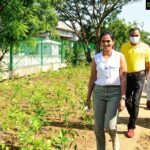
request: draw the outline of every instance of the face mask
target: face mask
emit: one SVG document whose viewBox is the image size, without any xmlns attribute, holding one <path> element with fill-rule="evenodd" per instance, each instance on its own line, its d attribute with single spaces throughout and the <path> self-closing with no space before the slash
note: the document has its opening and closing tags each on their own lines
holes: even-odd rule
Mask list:
<svg viewBox="0 0 150 150">
<path fill-rule="evenodd" d="M 130 42 L 135 44 L 139 43 L 140 39 L 140 36 L 136 37 L 130 36 Z"/>
</svg>

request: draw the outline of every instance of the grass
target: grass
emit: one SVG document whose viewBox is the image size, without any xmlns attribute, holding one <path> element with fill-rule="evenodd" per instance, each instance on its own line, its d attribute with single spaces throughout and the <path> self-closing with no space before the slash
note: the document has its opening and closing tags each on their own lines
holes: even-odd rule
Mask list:
<svg viewBox="0 0 150 150">
<path fill-rule="evenodd" d="M 90 73 L 90 66 L 81 66 L 79 67 L 70 67 L 65 69 L 61 69 L 55 72 L 51 71 L 44 73 L 35 74 L 33 75 L 6 81 L 0 83 L 0 119 L 1 117 L 0 125 L 2 129 L 0 136 L 2 149 L 23 149 L 21 150 L 30 149 L 47 149 L 45 150 L 54 149 L 64 149 L 68 150 L 72 148 L 77 150 L 76 137 L 78 136 L 78 132 L 74 129 L 85 129 L 90 128 L 93 122 L 93 118 L 86 115 L 84 111 L 84 102 L 86 98 L 88 81 Z"/>
</svg>

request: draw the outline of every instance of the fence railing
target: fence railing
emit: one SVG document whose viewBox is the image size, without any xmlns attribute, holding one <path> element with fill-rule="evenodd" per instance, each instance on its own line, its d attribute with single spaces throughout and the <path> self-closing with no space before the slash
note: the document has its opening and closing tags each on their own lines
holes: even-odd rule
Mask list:
<svg viewBox="0 0 150 150">
<path fill-rule="evenodd" d="M 34 38 L 30 40 L 25 42 L 20 43 L 19 46 L 12 47 L 14 48 L 12 50 L 10 47 L 10 51 L 7 53 L 5 55 L 3 59 L 0 63 L 1 63 L 1 67 L 4 69 L 12 70 L 17 68 L 24 67 L 37 66 L 41 66 L 50 64 L 55 63 L 61 63 L 65 61 L 65 50 L 68 49 L 72 50 L 73 49 L 77 49 L 81 51 L 79 52 L 84 54 L 84 53 L 86 49 L 85 45 L 83 43 L 77 42 L 73 42 L 65 40 L 57 41 L 52 40 L 44 38 Z M 95 51 L 95 46 L 94 44 L 90 44 L 89 46 L 91 50 L 92 53 L 96 52 Z"/>
</svg>

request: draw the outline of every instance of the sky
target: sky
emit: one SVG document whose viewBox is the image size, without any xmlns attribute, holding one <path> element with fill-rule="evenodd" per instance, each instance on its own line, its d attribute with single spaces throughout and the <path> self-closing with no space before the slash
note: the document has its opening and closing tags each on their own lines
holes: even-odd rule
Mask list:
<svg viewBox="0 0 150 150">
<path fill-rule="evenodd" d="M 135 21 L 140 24 L 139 25 L 138 27 L 141 29 L 142 29 L 147 32 L 150 32 L 150 10 L 146 10 L 146 0 L 142 0 L 139 2 L 137 2 L 130 4 L 127 5 L 122 8 L 122 12 L 118 15 L 118 17 L 123 19 L 124 18 L 126 23 Z M 141 25 L 144 24 L 143 28 L 141 28 Z"/>
</svg>

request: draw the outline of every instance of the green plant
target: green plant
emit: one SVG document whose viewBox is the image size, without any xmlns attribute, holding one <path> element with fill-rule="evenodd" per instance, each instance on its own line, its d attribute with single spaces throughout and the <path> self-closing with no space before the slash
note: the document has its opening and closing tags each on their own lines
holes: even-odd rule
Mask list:
<svg viewBox="0 0 150 150">
<path fill-rule="evenodd" d="M 74 136 L 73 131 L 70 135 L 73 137 L 67 137 L 67 134 L 71 133 L 67 130 L 61 129 L 60 128 L 58 137 L 52 139 L 52 146 L 57 150 L 69 150 L 71 147 L 74 141 Z M 77 146 L 75 143 L 74 148 L 74 150 L 78 149 L 77 148 Z M 68 144 L 69 143 L 71 144 Z"/>
</svg>

